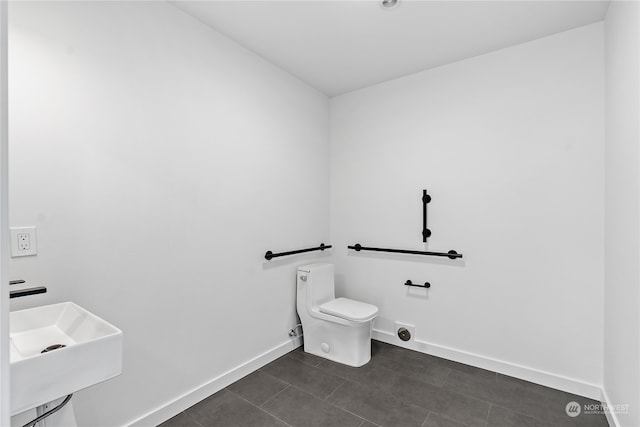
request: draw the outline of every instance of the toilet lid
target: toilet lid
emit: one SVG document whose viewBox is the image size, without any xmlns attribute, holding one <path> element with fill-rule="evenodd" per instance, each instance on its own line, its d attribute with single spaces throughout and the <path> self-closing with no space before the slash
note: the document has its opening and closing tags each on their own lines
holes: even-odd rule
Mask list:
<svg viewBox="0 0 640 427">
<path fill-rule="evenodd" d="M 353 321 L 361 321 L 372 320 L 378 312 L 378 308 L 373 305 L 345 298 L 337 298 L 321 305 L 320 306 L 320 312 L 328 314 L 345 319 Z"/>
</svg>

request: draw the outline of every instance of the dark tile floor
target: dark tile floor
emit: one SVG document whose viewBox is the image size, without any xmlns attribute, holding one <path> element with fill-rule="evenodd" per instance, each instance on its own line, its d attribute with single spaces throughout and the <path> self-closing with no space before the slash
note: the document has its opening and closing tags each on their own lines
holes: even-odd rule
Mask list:
<svg viewBox="0 0 640 427">
<path fill-rule="evenodd" d="M 603 414 L 582 414 L 569 418 L 564 408 L 573 400 L 581 405 L 598 402 L 503 375 L 379 342 L 373 341 L 371 362 L 360 368 L 352 368 L 304 353 L 300 348 L 284 356 L 197 404 L 161 425 L 163 427 L 258 427 L 279 426 L 312 427 L 366 427 L 377 426 L 400 427 L 406 426 L 427 427 L 491 426 L 499 427 L 584 426 L 588 427 L 609 426 Z"/>
</svg>

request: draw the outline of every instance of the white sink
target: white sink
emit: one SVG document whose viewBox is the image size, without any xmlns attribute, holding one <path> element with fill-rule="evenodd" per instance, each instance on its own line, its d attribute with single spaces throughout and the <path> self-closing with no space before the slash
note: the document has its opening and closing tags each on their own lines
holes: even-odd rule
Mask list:
<svg viewBox="0 0 640 427">
<path fill-rule="evenodd" d="M 122 367 L 123 334 L 118 328 L 71 302 L 50 305 L 10 312 L 10 340 L 11 414 L 13 415 L 49 402 L 120 374 Z M 46 348 L 59 344 L 65 347 L 41 353 Z"/>
</svg>

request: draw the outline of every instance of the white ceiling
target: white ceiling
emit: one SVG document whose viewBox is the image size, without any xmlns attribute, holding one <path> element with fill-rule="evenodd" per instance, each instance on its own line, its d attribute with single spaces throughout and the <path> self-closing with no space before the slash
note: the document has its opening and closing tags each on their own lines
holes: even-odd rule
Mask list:
<svg viewBox="0 0 640 427">
<path fill-rule="evenodd" d="M 608 5 L 606 1 L 402 1 L 395 9 L 385 10 L 379 1 L 237 1 L 173 1 L 174 5 L 330 96 L 336 95 L 420 71 L 524 42 L 598 21 L 603 19 Z"/>
</svg>

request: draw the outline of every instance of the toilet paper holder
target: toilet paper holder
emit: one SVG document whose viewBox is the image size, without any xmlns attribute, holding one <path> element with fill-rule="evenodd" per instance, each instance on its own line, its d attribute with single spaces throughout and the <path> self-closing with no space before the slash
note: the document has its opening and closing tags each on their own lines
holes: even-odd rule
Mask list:
<svg viewBox="0 0 640 427">
<path fill-rule="evenodd" d="M 414 283 L 410 280 L 407 280 L 404 284 L 405 286 L 409 286 L 425 288 L 430 288 L 431 284 L 429 282 L 425 282 L 423 285 Z"/>
</svg>

